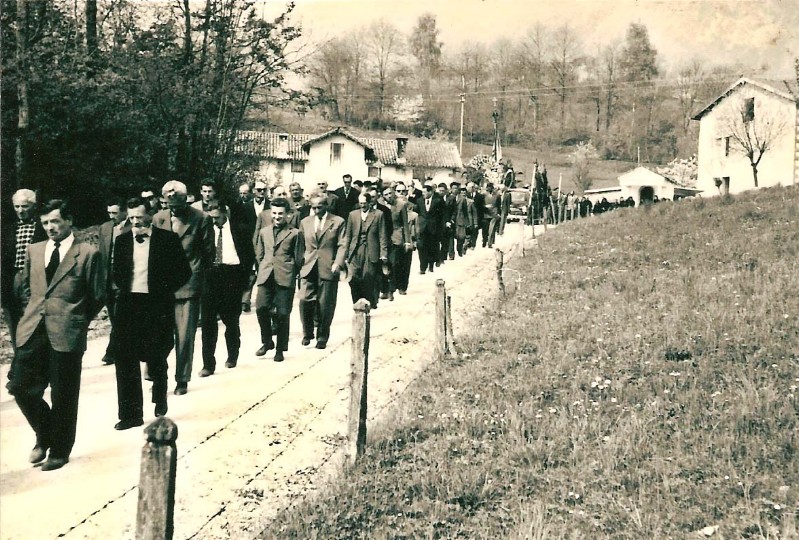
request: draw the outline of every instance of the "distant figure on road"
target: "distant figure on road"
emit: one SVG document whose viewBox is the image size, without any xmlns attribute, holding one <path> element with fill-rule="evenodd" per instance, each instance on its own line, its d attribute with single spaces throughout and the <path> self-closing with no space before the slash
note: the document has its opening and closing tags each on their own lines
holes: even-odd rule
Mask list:
<svg viewBox="0 0 799 540">
<path fill-rule="evenodd" d="M 336 307 L 339 282 L 339 272 L 344 265 L 345 251 L 345 224 L 343 219 L 327 211 L 327 199 L 322 193 L 311 195 L 310 205 L 312 214 L 301 221 L 299 226 L 301 244 L 303 248 L 302 265 L 300 272 L 300 288 L 299 307 L 303 330 L 302 346 L 308 346 L 316 334 L 316 349 L 325 349 L 330 335 L 330 330 Z M 318 310 L 318 324 L 315 331 L 314 315 Z"/>
<path fill-rule="evenodd" d="M 115 328 L 118 346 L 115 363 L 119 421 L 113 428 L 123 430 L 143 425 L 143 398 L 140 362 L 146 362 L 148 377 L 153 380 L 152 393 L 155 416 L 164 416 L 167 411 L 167 359 L 174 343 L 175 315 L 175 292 L 191 278 L 192 272 L 178 236 L 172 232 L 153 227 L 148 202 L 140 198 L 131 198 L 126 204 L 130 228 L 119 236 L 115 243 L 112 273 L 119 295 Z"/>
<path fill-rule="evenodd" d="M 80 386 L 82 358 L 86 348 L 88 325 L 102 307 L 104 290 L 98 252 L 93 246 L 76 241 L 72 231 L 72 214 L 65 201 L 55 199 L 47 203 L 40 211 L 41 223 L 49 239 L 29 246 L 22 274 L 23 299 L 29 299 L 17 328 L 17 347 L 8 388 L 36 435 L 36 442 L 28 460 L 34 464 L 43 461 L 49 448 L 47 460 L 42 466 L 43 472 L 58 469 L 67 463 L 75 441 Z M 48 385 L 51 389 L 51 406 L 42 398 Z"/>
<path fill-rule="evenodd" d="M 273 361 L 278 362 L 284 361 L 284 352 L 288 350 L 289 327 L 299 262 L 302 255 L 298 238 L 299 230 L 289 227 L 287 220 L 289 202 L 281 198 L 272 201 L 271 213 L 272 223 L 260 230 L 255 250 L 256 257 L 259 267 L 257 279 L 256 313 L 260 329 L 262 346 L 255 352 L 256 356 L 264 356 L 268 350 L 277 348 Z M 272 340 L 273 330 L 276 335 L 276 343 Z"/>
</svg>

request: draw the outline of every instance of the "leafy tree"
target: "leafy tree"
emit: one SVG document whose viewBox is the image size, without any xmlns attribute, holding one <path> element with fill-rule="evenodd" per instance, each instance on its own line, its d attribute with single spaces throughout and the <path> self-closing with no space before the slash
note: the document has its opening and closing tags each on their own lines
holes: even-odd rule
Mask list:
<svg viewBox="0 0 799 540">
<path fill-rule="evenodd" d="M 691 187 L 695 187 L 698 176 L 698 162 L 696 153 L 689 158 L 675 158 L 665 166 L 656 168 L 658 173 L 679 183 L 684 186 Z"/>
<path fill-rule="evenodd" d="M 597 151 L 590 141 L 586 143 L 579 143 L 574 150 L 569 156 L 569 160 L 572 165 L 572 174 L 575 185 L 583 192 L 589 189 L 593 185 L 593 180 L 590 176 L 590 171 L 592 163 L 598 156 Z"/>
</svg>

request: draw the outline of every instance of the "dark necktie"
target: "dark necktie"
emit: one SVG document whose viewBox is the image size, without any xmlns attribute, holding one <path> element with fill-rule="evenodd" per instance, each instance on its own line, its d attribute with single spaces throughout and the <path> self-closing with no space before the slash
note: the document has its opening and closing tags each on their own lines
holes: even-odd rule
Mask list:
<svg viewBox="0 0 799 540">
<path fill-rule="evenodd" d="M 54 242 L 55 248 L 51 255 L 50 260 L 48 264 L 45 269 L 46 279 L 48 285 L 49 285 L 60 263 L 60 254 L 59 250 L 60 246 L 60 242 L 56 241 Z"/>
<path fill-rule="evenodd" d="M 145 238 L 149 237 L 149 234 L 145 233 L 141 233 L 143 234 L 136 234 L 135 237 L 136 242 L 141 243 L 143 243 L 145 239 Z"/>
<path fill-rule="evenodd" d="M 216 258 L 215 262 L 218 264 L 222 264 L 223 260 L 223 243 L 222 228 L 220 225 L 218 228 L 218 233 L 216 247 Z"/>
</svg>

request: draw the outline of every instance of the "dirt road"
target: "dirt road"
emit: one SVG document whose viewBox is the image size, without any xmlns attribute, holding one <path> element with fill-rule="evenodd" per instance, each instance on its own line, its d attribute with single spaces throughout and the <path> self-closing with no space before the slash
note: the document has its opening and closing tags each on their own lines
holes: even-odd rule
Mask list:
<svg viewBox="0 0 799 540">
<path fill-rule="evenodd" d="M 283 363 L 272 362 L 273 351 L 259 359 L 252 353 L 259 347 L 255 313 L 242 315 L 242 352 L 236 369 L 225 369 L 224 339 L 219 340 L 216 374 L 205 379 L 195 376 L 201 367 L 199 330 L 194 371 L 186 396 L 169 398 L 169 416 L 179 427 L 175 523 L 175 538 L 252 538 L 262 530 L 264 522 L 297 497 L 306 495 L 339 469 L 346 426 L 352 312 L 347 284 L 341 284 L 338 307 L 327 350 L 302 347 L 298 309 L 292 313 L 290 348 Z M 0 539 L 86 538 L 133 538 L 138 494 L 139 457 L 144 440 L 141 427 L 119 433 L 113 429 L 117 412 L 114 368 L 100 364 L 107 340 L 91 340 L 84 360 L 77 439 L 69 464 L 61 470 L 45 473 L 25 461 L 35 438 L 13 400 L 2 387 L 0 396 Z M 423 276 L 417 273 L 416 259 L 409 293 L 391 302 L 383 300 L 371 317 L 369 392 L 370 418 L 377 419 L 432 358 L 435 279 L 445 279 L 452 300 L 455 338 L 469 318 L 479 315 L 481 305 L 497 293 L 493 250 L 480 248 Z M 520 239 L 521 230 L 511 224 L 497 246 L 506 251 Z M 4 382 L 8 365 L 0 371 Z"/>
</svg>

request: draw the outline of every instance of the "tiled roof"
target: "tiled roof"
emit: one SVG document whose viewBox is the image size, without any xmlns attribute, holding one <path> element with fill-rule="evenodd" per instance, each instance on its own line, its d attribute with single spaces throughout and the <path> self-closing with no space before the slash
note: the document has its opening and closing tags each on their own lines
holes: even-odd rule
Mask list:
<svg viewBox="0 0 799 540">
<path fill-rule="evenodd" d="M 398 156 L 398 143 L 396 139 L 388 139 L 354 136 L 342 129 L 338 128 L 320 135 L 310 134 L 282 134 L 270 132 L 244 131 L 239 133 L 235 146 L 236 151 L 270 159 L 304 161 L 308 159 L 308 154 L 303 149 L 304 144 L 311 144 L 333 135 L 342 135 L 365 146 L 383 166 L 394 166 L 398 165 L 421 168 L 445 168 L 462 169 L 463 165 L 456 145 L 450 142 L 415 139 L 408 139 L 403 159 Z M 285 136 L 284 151 L 281 150 L 280 135 Z"/>
<path fill-rule="evenodd" d="M 723 93 L 692 117 L 693 120 L 699 120 L 714 108 L 726 97 L 732 93 L 735 89 L 744 84 L 752 84 L 776 95 L 778 95 L 786 99 L 793 100 L 799 103 L 799 89 L 794 81 L 786 80 L 777 80 L 755 79 L 743 77 L 738 80 Z"/>
</svg>

